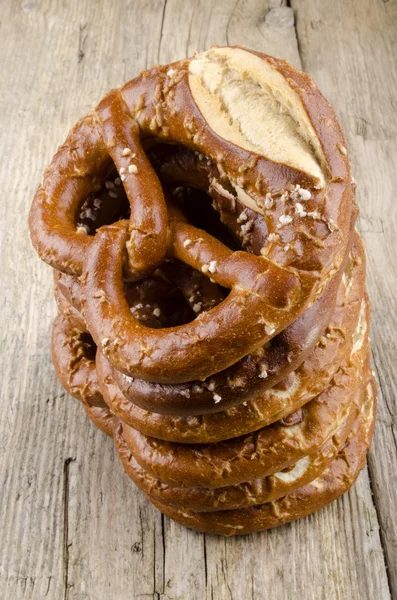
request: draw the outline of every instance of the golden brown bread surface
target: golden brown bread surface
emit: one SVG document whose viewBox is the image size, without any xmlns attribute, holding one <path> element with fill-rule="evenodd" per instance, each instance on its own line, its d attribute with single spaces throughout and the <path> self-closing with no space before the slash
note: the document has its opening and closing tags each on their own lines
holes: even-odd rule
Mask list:
<svg viewBox="0 0 397 600">
<path fill-rule="evenodd" d="M 371 438 L 377 395 L 369 368 L 369 302 L 365 292 L 365 257 L 362 241 L 354 229 L 357 209 L 345 142 L 335 114 L 310 77 L 278 59 L 242 48 L 214 48 L 173 64 L 154 67 L 104 97 L 97 107 L 73 128 L 47 168 L 32 204 L 29 221 L 32 241 L 41 258 L 54 268 L 55 296 L 59 311 L 53 327 L 52 353 L 55 370 L 65 389 L 82 403 L 89 418 L 114 440 L 125 470 L 156 506 L 174 519 L 196 529 L 228 535 L 251 532 L 282 524 L 316 510 L 348 489 L 361 470 Z"/>
</svg>

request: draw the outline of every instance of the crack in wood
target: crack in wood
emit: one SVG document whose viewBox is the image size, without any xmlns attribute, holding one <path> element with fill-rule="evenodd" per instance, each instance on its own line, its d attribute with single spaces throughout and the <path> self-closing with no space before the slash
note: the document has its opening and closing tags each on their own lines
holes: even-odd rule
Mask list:
<svg viewBox="0 0 397 600">
<path fill-rule="evenodd" d="M 162 592 L 164 595 L 165 591 L 165 565 L 166 553 L 165 532 L 165 517 L 163 513 L 161 513 L 161 525 L 162 547 L 163 551 L 162 562 Z"/>
<path fill-rule="evenodd" d="M 139 509 L 139 513 L 140 529 L 141 545 L 141 549 L 142 559 L 144 559 L 144 527 L 143 523 L 142 510 L 140 506 Z"/>
<path fill-rule="evenodd" d="M 64 596 L 64 600 L 68 599 L 70 586 L 72 587 L 69 582 L 69 549 L 71 545 L 69 542 L 69 464 L 77 459 L 69 457 L 64 461 L 63 474 L 63 522 L 64 526 L 63 533 L 63 562 Z"/>
<path fill-rule="evenodd" d="M 393 598 L 393 588 L 390 574 L 390 570 L 388 566 L 387 548 L 387 544 L 384 536 L 384 532 L 382 526 L 381 516 L 379 507 L 377 501 L 377 496 L 372 480 L 372 470 L 368 461 L 367 466 L 368 478 L 373 501 L 373 505 L 375 510 L 378 526 L 380 542 L 383 553 L 383 560 L 385 568 L 388 588 L 389 590 L 390 598 Z"/>
<path fill-rule="evenodd" d="M 50 590 L 51 583 L 52 579 L 52 576 L 49 576 L 48 578 L 48 582 L 47 589 L 45 594 L 45 598 L 47 596 Z"/>
<path fill-rule="evenodd" d="M 231 21 L 234 16 L 235 11 L 239 2 L 239 0 L 236 0 L 236 2 L 229 18 L 226 27 L 226 37 L 227 45 L 230 45 L 229 36 L 229 29 Z"/>
<path fill-rule="evenodd" d="M 205 533 L 204 532 L 203 539 L 203 543 L 204 563 L 204 569 L 205 587 L 207 588 L 208 577 L 208 573 L 207 554 L 207 545 L 206 547 L 207 537 Z"/>
<path fill-rule="evenodd" d="M 390 417 L 391 421 L 390 430 L 391 428 L 392 438 L 397 451 L 397 441 L 395 427 L 395 416 L 391 408 L 388 403 L 387 396 L 386 392 L 383 387 L 383 380 L 381 376 L 379 366 L 378 366 L 376 353 L 373 347 L 371 353 L 376 374 L 379 385 L 382 400 L 384 401 L 384 405 Z"/>
<path fill-rule="evenodd" d="M 85 43 L 88 37 L 88 35 L 84 35 L 84 33 L 87 27 L 87 23 L 84 24 L 79 26 L 79 31 L 78 52 L 78 64 L 80 64 L 84 58 L 85 54 L 85 50 L 84 49 Z"/>
<path fill-rule="evenodd" d="M 303 53 L 299 34 L 298 30 L 297 23 L 299 16 L 298 8 L 294 5 L 293 0 L 287 0 L 286 5 L 288 7 L 293 11 L 293 28 L 294 28 L 297 47 L 297 50 L 299 57 L 301 65 L 300 65 L 303 70 L 305 70 L 305 67 L 303 57 Z"/>
<path fill-rule="evenodd" d="M 168 0 L 164 0 L 164 2 L 162 16 L 160 31 L 160 35 L 158 53 L 157 62 L 160 63 L 161 46 L 162 44 L 163 30 L 167 5 Z"/>
</svg>

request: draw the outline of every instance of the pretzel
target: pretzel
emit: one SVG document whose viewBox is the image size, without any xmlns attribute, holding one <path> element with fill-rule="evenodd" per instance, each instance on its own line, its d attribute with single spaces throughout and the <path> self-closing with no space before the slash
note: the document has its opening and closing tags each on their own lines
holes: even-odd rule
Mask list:
<svg viewBox="0 0 397 600">
<path fill-rule="evenodd" d="M 367 452 L 371 442 L 376 409 L 376 387 L 373 379 L 368 388 L 368 395 L 373 408 L 361 413 L 355 429 L 350 436 L 345 446 L 327 469 L 312 482 L 284 497 L 258 506 L 253 506 L 245 509 L 210 512 L 194 512 L 184 508 L 176 508 L 159 502 L 155 498 L 148 496 L 149 500 L 163 513 L 178 522 L 190 528 L 205 532 L 227 536 L 236 535 L 242 535 L 276 527 L 308 515 L 336 499 L 348 490 L 354 483 L 365 464 Z"/>
<path fill-rule="evenodd" d="M 130 427 L 122 425 L 123 437 L 135 459 L 151 475 L 170 485 L 215 488 L 238 483 L 260 477 L 264 477 L 287 467 L 319 448 L 337 429 L 341 421 L 348 417 L 354 421 L 356 414 L 351 403 L 360 384 L 360 377 L 368 368 L 369 357 L 367 340 L 364 335 L 353 347 L 330 384 L 319 396 L 305 405 L 303 421 L 293 427 L 284 427 L 276 423 L 245 436 L 213 444 L 189 445 L 162 441 L 147 437 Z"/>
<path fill-rule="evenodd" d="M 299 365 L 310 352 L 327 325 L 335 303 L 336 291 L 342 274 L 338 273 L 331 281 L 324 292 L 310 308 L 285 330 L 273 339 L 272 344 L 259 349 L 255 354 L 247 356 L 228 369 L 219 373 L 201 384 L 197 381 L 176 385 L 155 384 L 121 375 L 118 371 L 114 369 L 114 376 L 125 396 L 141 407 L 159 412 L 194 415 L 218 411 L 246 401 L 251 395 L 260 393 L 273 386 Z M 162 279 L 146 279 L 141 284 L 124 286 L 130 310 L 134 309 L 134 315 L 141 322 L 152 327 L 160 327 L 160 316 L 164 325 L 169 326 L 170 321 L 165 318 L 164 308 L 158 304 L 165 292 L 170 293 Z M 196 312 L 204 311 L 221 301 L 219 292 L 205 277 L 181 264 L 167 263 L 161 271 L 169 277 L 173 274 L 175 281 Z M 79 283 L 73 277 L 57 273 L 55 277 L 56 281 L 56 298 L 60 310 L 71 319 L 76 327 L 86 331 L 87 327 L 81 314 L 81 302 L 82 294 Z M 215 389 L 221 400 L 215 404 L 213 398 Z M 179 313 L 174 299 L 173 308 L 174 316 Z M 159 313 L 159 319 L 153 318 L 153 311 Z M 148 286 L 149 280 L 152 285 L 148 296 Z M 149 314 L 143 314 L 146 306 Z M 200 298 L 199 307 L 196 302 Z"/>
<path fill-rule="evenodd" d="M 275 473 L 263 479 L 258 479 L 231 486 L 225 486 L 218 488 L 184 487 L 170 486 L 153 477 L 140 466 L 131 453 L 123 438 L 121 425 L 115 428 L 114 441 L 125 471 L 137 486 L 146 494 L 164 504 L 191 510 L 195 512 L 201 512 L 237 509 L 244 508 L 273 501 L 288 494 L 314 480 L 325 470 L 340 451 L 352 430 L 350 419 L 345 419 L 341 424 L 335 434 L 327 440 L 320 448 L 279 473 Z M 361 384 L 354 400 L 360 409 L 357 419 L 362 418 L 362 412 L 367 416 L 373 404 L 367 399 L 364 403 L 364 398 L 367 382 Z M 298 413 L 297 420 L 301 418 Z M 354 422 L 353 429 L 357 426 Z"/>
<path fill-rule="evenodd" d="M 96 109 L 75 127 L 46 172 L 31 210 L 30 222 L 33 242 L 42 258 L 60 270 L 78 275 L 82 273 L 85 287 L 84 314 L 95 343 L 119 371 L 157 383 L 179 383 L 206 378 L 226 368 L 271 339 L 291 323 L 316 299 L 343 261 L 349 239 L 349 231 L 354 202 L 344 141 L 333 111 L 307 76 L 296 71 L 283 62 L 239 48 L 217 48 L 169 67 L 156 67 L 106 96 Z M 202 155 L 217 171 L 210 183 L 210 194 L 236 198 L 263 217 L 269 236 L 261 256 L 231 251 L 211 236 L 173 217 L 166 205 L 162 188 L 142 146 L 157 139 L 184 146 Z M 183 326 L 153 331 L 139 324 L 129 310 L 123 294 L 123 277 L 134 281 L 149 275 L 163 262 L 166 254 L 200 270 L 213 266 L 206 274 L 231 291 L 223 302 Z M 105 180 L 113 165 L 117 166 L 131 209 L 129 221 L 99 227 L 93 237 L 76 228 L 75 216 L 85 198 Z M 260 125 L 263 135 L 256 139 L 249 120 L 239 114 L 242 95 L 248 103 L 248 114 L 256 92 L 268 110 Z M 285 157 L 276 140 L 264 148 L 262 140 L 270 139 L 275 128 L 284 132 Z M 280 105 L 287 110 L 280 118 Z M 248 70 L 251 76 L 247 79 L 242 74 Z"/>
<path fill-rule="evenodd" d="M 115 369 L 114 374 L 124 394 L 140 406 L 161 412 L 165 403 L 167 413 L 172 412 L 194 414 L 218 411 L 244 401 L 250 396 L 271 387 L 297 366 L 310 351 L 328 323 L 335 301 L 335 289 L 339 283 L 340 277 L 339 272 L 332 280 L 318 300 L 299 318 L 273 340 L 272 345 L 244 358 L 227 370 L 217 374 L 210 381 L 175 385 L 155 384 L 122 376 Z M 162 270 L 169 278 L 173 272 L 175 282 L 197 312 L 201 312 L 220 302 L 220 295 L 218 289 L 199 273 L 179 264 L 166 263 Z M 82 294 L 79 282 L 72 277 L 57 272 L 56 277 L 56 297 L 60 310 L 70 318 L 77 327 L 87 329 L 80 311 Z M 159 284 L 164 288 L 164 281 L 157 279 L 157 286 L 152 289 L 152 297 L 143 296 L 134 305 L 133 285 L 125 286 L 125 290 L 129 295 L 130 310 L 136 306 L 149 306 L 149 315 L 142 315 L 142 309 L 134 310 L 135 316 L 142 322 L 144 317 L 146 325 L 151 311 L 158 309 L 158 313 L 163 317 L 165 313 L 154 300 L 160 300 L 164 291 Z M 214 406 L 212 387 L 223 399 Z M 152 317 L 149 324 L 153 327 L 160 326 Z M 174 314 L 179 313 L 173 303 Z M 140 288 L 144 290 L 145 286 L 141 284 Z"/>
</svg>

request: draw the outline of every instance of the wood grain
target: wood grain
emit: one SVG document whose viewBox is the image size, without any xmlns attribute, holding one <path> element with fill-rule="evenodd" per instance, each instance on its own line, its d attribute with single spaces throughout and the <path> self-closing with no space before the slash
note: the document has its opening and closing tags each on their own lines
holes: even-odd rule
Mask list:
<svg viewBox="0 0 397 600">
<path fill-rule="evenodd" d="M 397 74 L 395 64 L 397 7 L 396 0 L 332 0 L 292 0 L 292 8 L 280 0 L 128 0 L 69 0 L 3 0 L 1 7 L 0 48 L 3 87 L 0 96 L 3 201 L 0 205 L 0 245 L 3 282 L 1 298 L 3 325 L 1 329 L 0 468 L 0 596 L 9 599 L 122 600 L 144 598 L 160 600 L 257 600 L 265 598 L 352 599 L 384 600 L 397 597 L 396 462 L 396 404 L 395 355 L 397 261 L 395 240 L 396 212 L 392 191 L 397 158 L 396 124 L 393 120 Z M 372 341 L 375 367 L 381 384 L 379 417 L 369 465 L 352 491 L 331 506 L 299 522 L 262 534 L 229 540 L 191 532 L 159 515 L 123 474 L 111 442 L 89 423 L 82 409 L 64 393 L 57 382 L 50 362 L 49 341 L 51 320 L 55 312 L 50 269 L 40 263 L 31 248 L 26 223 L 29 205 L 42 171 L 74 122 L 91 108 L 109 88 L 118 86 L 148 65 L 181 58 L 214 44 L 241 44 L 282 57 L 311 73 L 340 115 L 351 152 L 361 208 L 360 227 L 367 241 L 369 286 L 374 306 Z"/>
</svg>

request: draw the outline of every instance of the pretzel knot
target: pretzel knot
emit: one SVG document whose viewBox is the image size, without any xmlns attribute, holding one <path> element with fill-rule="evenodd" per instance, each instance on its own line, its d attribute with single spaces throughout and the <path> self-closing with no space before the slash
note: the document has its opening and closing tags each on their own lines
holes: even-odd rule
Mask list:
<svg viewBox="0 0 397 600">
<path fill-rule="evenodd" d="M 114 368 L 120 387 L 141 385 L 142 407 L 179 414 L 221 411 L 286 376 L 313 346 L 323 331 L 306 326 L 285 361 L 269 370 L 264 356 L 270 345 L 308 310 L 319 304 L 328 316 L 332 312 L 339 281 L 349 251 L 356 210 L 344 140 L 333 111 L 309 77 L 279 59 L 237 48 L 217 48 L 165 67 L 158 66 L 108 94 L 92 112 L 74 127 L 45 173 L 31 209 L 30 224 L 33 243 L 42 259 L 68 276 L 81 279 L 81 318 L 96 344 Z M 125 291 L 153 276 L 172 282 L 189 304 L 192 316 L 178 323 L 160 322 L 153 326 L 139 318 Z M 217 394 L 217 383 L 231 380 L 226 371 L 246 360 L 251 355 L 255 371 L 244 389 Z M 199 228 L 200 202 L 190 204 L 187 189 L 212 199 L 211 217 Z M 202 296 L 188 295 L 189 279 L 197 275 Z M 210 232 L 211 222 L 217 214 L 224 226 L 221 236 Z M 210 388 L 213 375 L 217 380 L 214 391 Z M 161 394 L 164 402 L 149 402 Z M 178 405 L 174 397 L 184 391 Z"/>
</svg>

